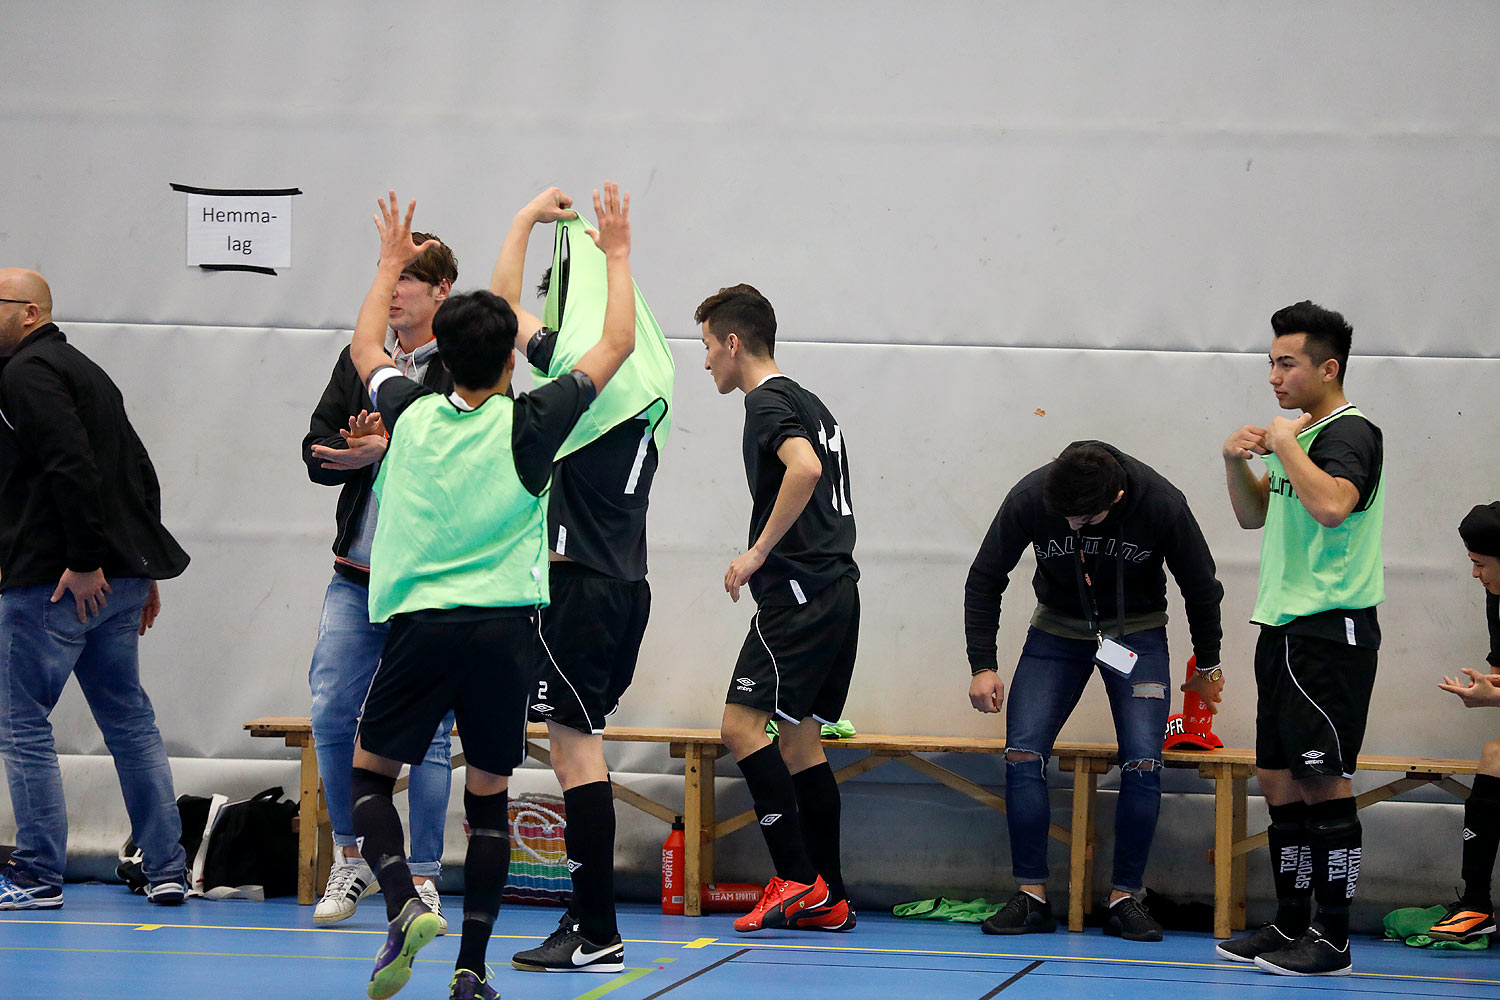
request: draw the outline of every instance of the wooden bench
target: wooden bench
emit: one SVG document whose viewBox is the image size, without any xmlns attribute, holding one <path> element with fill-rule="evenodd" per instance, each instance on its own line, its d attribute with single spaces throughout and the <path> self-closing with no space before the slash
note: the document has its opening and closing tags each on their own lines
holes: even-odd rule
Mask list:
<svg viewBox="0 0 1500 1000">
<path fill-rule="evenodd" d="M 1247 783 L 1254 770 L 1254 751 L 1228 748 L 1216 751 L 1165 751 L 1165 767 L 1191 769 L 1214 783 L 1215 802 L 1213 844 L 1206 857 L 1214 867 L 1215 935 L 1222 938 L 1245 927 L 1246 857 L 1267 842 L 1265 832 L 1246 834 Z M 717 730 L 611 726 L 602 737 L 607 741 L 665 743 L 672 757 L 684 760 L 685 878 L 685 908 L 687 915 L 699 916 L 701 886 L 714 880 L 714 842 L 756 821 L 753 809 L 719 820 L 715 809 L 716 760 L 727 752 Z M 1115 744 L 1059 741 L 1053 749 L 1061 771 L 1073 774 L 1070 828 L 1050 824 L 1049 837 L 1069 846 L 1069 929 L 1082 931 L 1084 915 L 1092 909 L 1098 778 L 1118 764 Z M 974 737 L 933 738 L 862 733 L 849 739 L 824 740 L 825 748 L 864 750 L 866 755 L 834 771 L 839 782 L 895 761 L 1003 814 L 1003 797 L 919 755 L 926 753 L 1004 753 L 1004 738 Z M 298 901 L 311 905 L 326 877 L 333 850 L 307 717 L 268 717 L 245 723 L 252 736 L 279 738 L 301 750 Z M 1463 800 L 1469 791 L 1451 776 L 1475 773 L 1477 761 L 1364 755 L 1358 760 L 1361 771 L 1395 772 L 1402 776 L 1356 797 L 1359 809 L 1431 783 Z M 669 823 L 679 812 L 616 782 L 614 797 Z M 528 755 L 550 764 L 544 725 L 528 726 Z M 463 754 L 453 755 L 453 767 L 463 766 Z"/>
</svg>

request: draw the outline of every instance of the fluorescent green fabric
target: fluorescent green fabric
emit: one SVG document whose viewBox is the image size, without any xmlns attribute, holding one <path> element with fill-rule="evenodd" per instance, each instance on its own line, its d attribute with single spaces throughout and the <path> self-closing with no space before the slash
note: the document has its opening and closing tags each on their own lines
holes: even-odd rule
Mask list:
<svg viewBox="0 0 1500 1000">
<path fill-rule="evenodd" d="M 606 258 L 586 232 L 586 224 L 582 218 L 557 222 L 552 272 L 542 322 L 559 333 L 548 370 L 534 370 L 540 385 L 566 374 L 601 337 L 607 300 Z M 634 351 L 590 406 L 558 452 L 559 460 L 582 448 L 625 421 L 638 418 L 647 419 L 661 455 L 670 428 L 672 396 L 675 368 L 665 337 L 636 286 L 636 339 Z M 562 282 L 566 261 L 567 280 Z"/>
<path fill-rule="evenodd" d="M 893 915 L 899 918 L 937 920 L 965 923 L 981 923 L 1002 909 L 1002 904 L 994 904 L 983 898 L 966 902 L 940 897 L 899 904 L 892 908 Z"/>
<path fill-rule="evenodd" d="M 820 737 L 824 739 L 844 739 L 851 738 L 857 735 L 853 724 L 847 720 L 840 720 L 836 723 L 830 724 L 823 724 L 820 729 Z M 766 729 L 767 735 L 774 739 L 778 736 L 779 730 L 778 721 L 773 717 L 767 724 Z"/>
<path fill-rule="evenodd" d="M 548 602 L 548 565 L 544 499 L 529 494 L 516 475 L 511 449 L 513 401 L 502 395 L 493 396 L 475 411 L 461 411 L 439 394 L 416 399 L 399 417 L 374 486 L 380 509 L 372 550 L 369 596 L 370 621 L 380 623 L 401 612 L 462 607 L 545 606 Z"/>
<path fill-rule="evenodd" d="M 1375 606 L 1385 599 L 1381 539 L 1385 493 L 1384 463 L 1372 500 L 1365 510 L 1352 512 L 1337 529 L 1319 525 L 1299 499 L 1275 453 L 1265 455 L 1270 487 L 1266 519 L 1263 531 L 1258 595 L 1251 621 L 1272 626 L 1285 625 L 1293 619 L 1337 608 L 1359 609 Z M 1304 450 L 1310 448 L 1317 435 L 1335 420 L 1362 414 L 1352 405 L 1303 431 L 1297 438 Z"/>
<path fill-rule="evenodd" d="M 1445 915 L 1445 908 L 1440 905 L 1426 908 L 1412 907 L 1398 909 L 1387 914 L 1383 921 L 1384 934 L 1387 939 L 1400 940 L 1408 946 L 1449 950 L 1483 950 L 1488 948 L 1489 936 L 1485 935 L 1474 941 L 1463 943 L 1452 941 L 1437 941 L 1426 935 L 1432 926 Z"/>
</svg>

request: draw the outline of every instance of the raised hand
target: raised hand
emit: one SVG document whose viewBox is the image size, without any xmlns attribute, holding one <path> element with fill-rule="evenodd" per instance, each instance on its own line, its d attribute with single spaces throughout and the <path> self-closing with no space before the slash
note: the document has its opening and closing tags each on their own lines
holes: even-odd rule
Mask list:
<svg viewBox="0 0 1500 1000">
<path fill-rule="evenodd" d="M 1267 429 L 1253 425 L 1246 425 L 1233 433 L 1226 441 L 1222 452 L 1226 459 L 1240 459 L 1247 460 L 1257 456 L 1263 456 L 1271 452 L 1266 440 Z"/>
<path fill-rule="evenodd" d="M 1282 447 L 1295 444 L 1297 436 L 1312 423 L 1313 418 L 1310 413 L 1304 413 L 1293 419 L 1278 416 L 1273 419 L 1265 435 L 1265 443 L 1269 450 L 1275 451 Z"/>
<path fill-rule="evenodd" d="M 526 205 L 522 212 L 534 223 L 544 223 L 577 218 L 577 212 L 571 210 L 572 200 L 560 188 L 553 186 L 540 193 Z"/>
<path fill-rule="evenodd" d="M 386 199 L 377 200 L 381 214 L 374 216 L 374 220 L 381 237 L 380 266 L 392 265 L 402 270 L 429 249 L 439 246 L 439 240 L 428 240 L 419 246 L 413 243 L 411 224 L 415 208 L 415 199 L 409 202 L 403 218 L 400 212 L 396 194 L 392 189 Z"/>
<path fill-rule="evenodd" d="M 630 249 L 629 209 L 630 197 L 628 192 L 621 196 L 617 183 L 605 181 L 603 199 L 597 189 L 593 193 L 594 208 L 599 227 L 598 231 L 588 230 L 596 245 L 608 256 L 628 256 Z"/>
<path fill-rule="evenodd" d="M 383 424 L 380 413 L 376 411 L 361 410 L 360 414 L 349 417 L 349 427 L 347 431 L 341 429 L 340 434 L 348 441 L 353 438 L 375 435 L 387 437 Z"/>
</svg>

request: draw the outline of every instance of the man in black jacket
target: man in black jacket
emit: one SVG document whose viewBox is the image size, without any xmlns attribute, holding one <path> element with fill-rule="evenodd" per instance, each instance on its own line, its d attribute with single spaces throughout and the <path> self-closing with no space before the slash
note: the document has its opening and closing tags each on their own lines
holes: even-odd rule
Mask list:
<svg viewBox="0 0 1500 1000">
<path fill-rule="evenodd" d="M 122 396 L 107 374 L 70 344 L 51 319 L 52 299 L 45 279 L 32 270 L 0 268 L 0 574 L 0 741 L 17 827 L 17 848 L 0 874 L 0 910 L 61 908 L 68 832 L 64 796 L 49 718 L 70 675 L 75 675 L 115 762 L 135 842 L 141 846 L 151 903 L 180 904 L 185 896 L 185 857 L 170 768 L 151 704 L 139 679 L 138 640 L 152 626 L 161 608 L 157 581 L 178 576 L 189 559 L 161 523 L 160 489 L 149 457 L 126 416 Z"/>
<path fill-rule="evenodd" d="M 342 486 L 337 504 L 334 573 L 326 591 L 317 643 L 309 672 L 312 729 L 336 850 L 326 889 L 314 912 L 314 923 L 335 923 L 352 916 L 360 899 L 378 889 L 376 877 L 360 855 L 354 830 L 350 797 L 356 723 L 390 626 L 370 623 L 368 611 L 369 557 L 378 515 L 372 486 L 387 445 L 387 436 L 346 347 L 341 353 L 302 442 L 303 459 L 313 483 Z M 399 371 L 443 395 L 453 391 L 453 380 L 442 363 L 431 324 L 457 277 L 457 263 L 450 249 L 441 243 L 415 260 L 400 276 L 388 310 L 386 347 Z M 410 772 L 409 798 L 412 837 L 410 870 L 424 902 L 442 917 L 435 879 L 439 877 L 450 788 L 450 717 L 437 728 L 424 761 Z M 412 236 L 418 245 L 434 237 L 418 232 Z"/>
<path fill-rule="evenodd" d="M 1171 669 L 1167 650 L 1165 561 L 1183 593 L 1198 670 L 1182 688 L 1196 691 L 1212 709 L 1222 691 L 1220 602 L 1223 594 L 1208 547 L 1182 493 L 1149 466 L 1100 441 L 1072 443 L 1055 461 L 1025 476 L 1006 497 L 971 567 L 965 590 L 965 624 L 971 673 L 970 702 L 979 712 L 997 713 L 1005 703 L 1005 686 L 997 672 L 996 638 L 1002 593 L 1024 549 L 1030 545 L 1037 559 L 1033 583 L 1038 602 L 1013 680 L 1006 720 L 1006 803 L 1014 872 L 1020 891 L 981 928 L 991 934 L 1050 932 L 1056 927 L 1046 895 L 1049 810 L 1044 770 L 1055 740 L 1097 665 L 1110 701 L 1122 764 L 1117 810 L 1113 888 L 1104 933 L 1140 941 L 1160 941 L 1161 929 L 1134 897 L 1140 890 L 1159 811 L 1161 754 L 1168 712 Z"/>
</svg>

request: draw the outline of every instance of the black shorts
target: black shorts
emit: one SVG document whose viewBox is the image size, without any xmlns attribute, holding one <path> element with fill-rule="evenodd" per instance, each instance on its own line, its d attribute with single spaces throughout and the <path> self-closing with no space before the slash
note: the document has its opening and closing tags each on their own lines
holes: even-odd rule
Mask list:
<svg viewBox="0 0 1500 1000">
<path fill-rule="evenodd" d="M 767 712 L 797 724 L 810 717 L 822 723 L 837 723 L 847 698 L 857 651 L 860 611 L 858 588 L 853 575 L 845 575 L 815 594 L 807 604 L 763 606 L 755 615 L 737 663 L 725 702 Z"/>
<path fill-rule="evenodd" d="M 1257 689 L 1256 762 L 1260 768 L 1290 771 L 1295 778 L 1353 775 L 1363 740 L 1376 671 L 1377 650 L 1306 635 L 1288 633 L 1284 627 L 1263 627 L 1255 652 L 1255 673 Z"/>
<path fill-rule="evenodd" d="M 528 711 L 530 720 L 558 723 L 580 732 L 596 734 L 604 732 L 606 716 L 614 711 L 632 680 L 649 615 L 651 596 L 647 581 L 622 581 L 573 562 L 553 562 L 550 567 L 550 604 L 540 612 L 544 655 Z"/>
<path fill-rule="evenodd" d="M 446 611 L 426 611 L 394 617 L 362 711 L 358 731 L 359 746 L 379 756 L 413 765 L 423 761 L 435 730 L 450 709 L 454 712 L 467 763 L 496 775 L 509 775 L 525 756 L 526 705 L 543 652 L 534 609 L 457 608 Z"/>
</svg>

